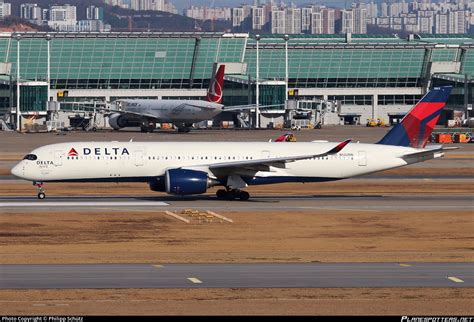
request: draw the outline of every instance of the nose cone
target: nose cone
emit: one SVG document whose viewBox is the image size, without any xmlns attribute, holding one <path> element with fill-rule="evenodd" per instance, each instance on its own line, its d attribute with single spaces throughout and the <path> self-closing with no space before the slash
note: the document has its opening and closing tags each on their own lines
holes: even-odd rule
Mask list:
<svg viewBox="0 0 474 322">
<path fill-rule="evenodd" d="M 19 164 L 15 166 L 15 167 L 11 169 L 11 174 L 15 176 L 15 177 L 22 178 L 23 174 L 21 163 L 19 163 Z"/>
</svg>

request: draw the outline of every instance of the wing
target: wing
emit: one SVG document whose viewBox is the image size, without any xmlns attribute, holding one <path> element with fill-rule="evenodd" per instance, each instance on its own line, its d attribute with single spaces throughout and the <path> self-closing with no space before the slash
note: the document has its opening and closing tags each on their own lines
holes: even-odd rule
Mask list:
<svg viewBox="0 0 474 322">
<path fill-rule="evenodd" d="M 323 153 L 294 156 L 247 160 L 216 163 L 206 165 L 188 166 L 183 168 L 205 171 L 219 174 L 226 173 L 235 173 L 243 171 L 268 171 L 270 167 L 284 168 L 286 163 L 293 162 L 300 160 L 305 160 L 313 158 L 322 157 L 338 153 L 352 140 L 348 139 L 338 144 L 331 149 Z"/>
<path fill-rule="evenodd" d="M 155 115 L 147 113 L 139 112 L 128 111 L 112 110 L 108 110 L 111 114 L 116 113 L 118 113 L 126 116 L 127 115 L 131 115 L 133 116 L 142 118 L 145 117 L 149 119 L 154 119 L 158 120 L 158 117 Z"/>
</svg>

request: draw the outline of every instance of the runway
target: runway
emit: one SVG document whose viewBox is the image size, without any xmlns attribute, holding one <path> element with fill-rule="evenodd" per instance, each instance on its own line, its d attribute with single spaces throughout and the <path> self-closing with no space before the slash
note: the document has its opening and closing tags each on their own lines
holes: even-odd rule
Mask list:
<svg viewBox="0 0 474 322">
<path fill-rule="evenodd" d="M 354 288 L 365 287 L 371 288 L 390 287 L 474 287 L 474 263 L 291 263 L 273 264 L 166 264 L 162 265 L 132 264 L 63 265 L 0 265 L 0 289 L 87 288 L 99 289 L 104 288 L 334 288 Z"/>
<path fill-rule="evenodd" d="M 86 201 L 78 201 L 74 200 L 68 201 L 46 201 L 41 201 L 4 201 L 0 202 L 0 208 L 19 208 L 26 207 L 43 208 L 66 207 L 112 207 L 110 206 L 119 207 L 149 207 L 164 206 L 169 205 L 168 203 L 156 201 L 119 201 L 115 200 L 107 201 L 100 201 L 96 200 Z"/>
<path fill-rule="evenodd" d="M 432 195 L 427 193 L 407 194 L 365 194 L 346 193 L 338 195 L 305 195 L 307 196 L 261 194 L 253 196 L 247 201 L 226 201 L 218 200 L 214 195 L 206 195 L 182 197 L 172 196 L 144 197 L 122 196 L 113 197 L 107 196 L 72 197 L 48 197 L 44 200 L 39 200 L 34 197 L 0 197 L 0 211 L 26 208 L 30 211 L 63 211 L 67 209 L 77 209 L 88 210 L 110 208 L 119 211 L 125 211 L 138 208 L 145 210 L 168 210 L 189 208 L 215 210 L 223 211 L 231 209 L 237 211 L 272 211 L 285 209 L 314 210 L 365 210 L 369 211 L 390 210 L 409 210 L 413 211 L 422 210 L 474 210 L 474 200 L 470 194 L 463 195 L 441 194 Z"/>
</svg>

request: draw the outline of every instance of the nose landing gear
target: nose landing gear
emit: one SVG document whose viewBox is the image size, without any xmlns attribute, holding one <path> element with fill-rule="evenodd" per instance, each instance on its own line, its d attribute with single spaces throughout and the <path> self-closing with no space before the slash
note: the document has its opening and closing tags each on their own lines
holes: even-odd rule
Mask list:
<svg viewBox="0 0 474 322">
<path fill-rule="evenodd" d="M 236 189 L 219 189 L 216 193 L 217 198 L 219 199 L 226 200 L 230 200 L 239 199 L 243 201 L 249 200 L 250 196 L 248 192 Z"/>
<path fill-rule="evenodd" d="M 37 198 L 41 200 L 44 199 L 45 199 L 46 196 L 44 188 L 44 184 L 41 182 L 33 182 L 33 186 L 34 184 L 38 189 L 38 191 Z"/>
</svg>

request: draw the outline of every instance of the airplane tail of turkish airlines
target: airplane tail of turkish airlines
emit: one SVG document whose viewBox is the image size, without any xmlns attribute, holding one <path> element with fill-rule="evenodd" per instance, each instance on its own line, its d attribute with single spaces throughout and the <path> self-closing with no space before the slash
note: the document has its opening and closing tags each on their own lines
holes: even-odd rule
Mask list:
<svg viewBox="0 0 474 322">
<path fill-rule="evenodd" d="M 425 95 L 409 112 L 400 123 L 393 127 L 377 144 L 404 146 L 416 148 L 424 148 L 429 140 L 429 139 L 449 96 L 452 90 L 452 86 L 435 87 Z"/>
<path fill-rule="evenodd" d="M 225 65 L 221 65 L 210 83 L 209 88 L 207 94 L 206 100 L 210 102 L 216 103 L 220 103 L 222 102 L 223 90 L 223 81 L 224 77 Z"/>
</svg>

